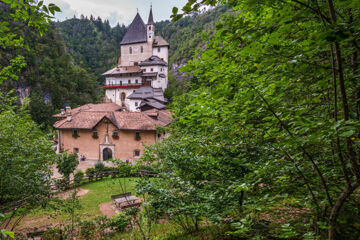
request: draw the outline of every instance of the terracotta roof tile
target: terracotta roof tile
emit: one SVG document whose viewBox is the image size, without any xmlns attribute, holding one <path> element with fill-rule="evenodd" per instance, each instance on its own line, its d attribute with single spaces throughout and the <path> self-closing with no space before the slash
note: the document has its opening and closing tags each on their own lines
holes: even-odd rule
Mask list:
<svg viewBox="0 0 360 240">
<path fill-rule="evenodd" d="M 93 129 L 99 122 L 105 118 L 111 121 L 118 129 L 131 130 L 156 130 L 157 125 L 161 126 L 165 126 L 169 125 L 171 121 L 170 114 L 166 111 L 157 111 L 157 117 L 155 118 L 150 117 L 152 112 L 135 112 L 115 111 L 121 106 L 111 103 L 103 103 L 101 104 L 87 104 L 80 107 L 72 110 L 71 115 L 71 121 L 69 121 L 65 118 L 56 122 L 53 126 L 57 129 Z"/>
<path fill-rule="evenodd" d="M 91 112 L 95 111 L 102 112 L 115 111 L 119 111 L 122 107 L 114 103 L 107 103 L 93 104 L 89 103 L 91 104 L 86 104 L 79 107 L 75 108 L 71 110 L 71 114 L 74 114 L 81 111 Z M 55 117 L 60 117 L 64 118 L 67 116 L 65 115 L 61 115 L 61 113 L 59 113 L 52 116 Z"/>
</svg>

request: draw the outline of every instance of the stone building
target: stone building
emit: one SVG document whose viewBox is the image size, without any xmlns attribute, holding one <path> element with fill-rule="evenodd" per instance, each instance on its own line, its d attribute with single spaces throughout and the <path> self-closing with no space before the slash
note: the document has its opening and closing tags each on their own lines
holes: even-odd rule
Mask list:
<svg viewBox="0 0 360 240">
<path fill-rule="evenodd" d="M 61 119 L 54 124 L 54 128 L 58 130 L 58 141 L 57 152 L 61 152 L 78 153 L 79 156 L 83 155 L 89 160 L 106 160 L 111 158 L 115 159 L 128 160 L 133 163 L 137 161 L 144 151 L 145 146 L 151 145 L 167 136 L 163 133 L 157 133 L 157 126 L 166 127 L 172 122 L 168 111 L 164 110 L 151 109 L 143 112 L 131 112 L 123 111 L 122 107 L 114 103 L 103 103 L 101 104 L 87 104 L 74 109 L 69 108 L 53 116 Z"/>
<path fill-rule="evenodd" d="M 168 82 L 168 54 L 169 44 L 160 36 L 156 36 L 152 11 L 151 7 L 147 24 L 144 23 L 138 12 L 134 19 L 120 44 L 120 49 L 121 55 L 119 59 L 118 65 L 114 68 L 102 74 L 106 77 L 104 88 L 107 102 L 112 102 L 121 106 L 131 112 L 141 112 L 141 106 L 151 102 L 157 102 L 160 104 L 151 104 L 154 106 L 167 104 L 167 100 L 163 97 L 163 91 L 167 88 Z M 151 100 L 130 98 L 133 93 L 137 96 L 137 92 L 144 92 L 150 88 L 156 89 L 155 92 L 162 94 L 160 102 L 155 98 L 151 98 Z"/>
</svg>

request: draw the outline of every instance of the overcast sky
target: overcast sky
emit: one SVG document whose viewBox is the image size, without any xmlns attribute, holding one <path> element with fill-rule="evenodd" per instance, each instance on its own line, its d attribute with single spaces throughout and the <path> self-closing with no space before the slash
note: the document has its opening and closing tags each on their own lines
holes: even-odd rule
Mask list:
<svg viewBox="0 0 360 240">
<path fill-rule="evenodd" d="M 68 18 L 72 18 L 75 14 L 79 18 L 82 13 L 85 16 L 90 16 L 91 14 L 96 17 L 100 16 L 103 20 L 108 19 L 113 27 L 119 22 L 121 24 L 129 25 L 135 16 L 138 8 L 139 12 L 145 23 L 147 22 L 151 2 L 153 6 L 154 21 L 159 21 L 169 19 L 174 6 L 177 6 L 180 10 L 188 0 L 44 0 L 45 4 L 54 3 L 61 8 L 62 12 L 55 15 L 56 19 L 62 21 Z"/>
</svg>

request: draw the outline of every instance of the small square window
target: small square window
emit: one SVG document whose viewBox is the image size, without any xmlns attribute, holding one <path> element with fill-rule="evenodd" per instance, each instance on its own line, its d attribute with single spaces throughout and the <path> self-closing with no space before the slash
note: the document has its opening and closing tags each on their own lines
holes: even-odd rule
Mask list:
<svg viewBox="0 0 360 240">
<path fill-rule="evenodd" d="M 140 140 L 141 138 L 140 132 L 136 132 L 135 135 L 135 140 Z"/>
<path fill-rule="evenodd" d="M 136 78 L 135 83 L 138 84 L 138 79 L 137 80 Z"/>
<path fill-rule="evenodd" d="M 158 52 L 162 51 L 161 50 L 159 46 L 158 48 Z"/>
<path fill-rule="evenodd" d="M 139 157 L 140 155 L 140 150 L 134 150 L 134 155 L 135 157 Z"/>
<path fill-rule="evenodd" d="M 79 148 L 74 148 L 74 153 L 79 153 Z"/>
<path fill-rule="evenodd" d="M 128 84 L 131 84 L 131 80 L 128 80 Z"/>
<path fill-rule="evenodd" d="M 98 132 L 97 131 L 93 131 L 92 134 L 93 139 L 94 138 L 98 138 Z"/>
<path fill-rule="evenodd" d="M 72 135 L 72 136 L 76 138 L 77 137 L 79 137 L 78 130 L 73 130 Z"/>
<path fill-rule="evenodd" d="M 119 137 L 118 132 L 119 131 L 113 131 L 112 137 L 113 135 L 114 138 L 118 138 Z"/>
<path fill-rule="evenodd" d="M 151 68 L 151 72 L 153 72 L 153 68 Z"/>
<path fill-rule="evenodd" d="M 144 70 L 144 72 L 146 72 L 146 68 L 142 70 Z"/>
<path fill-rule="evenodd" d="M 138 106 L 138 102 L 135 102 L 135 106 L 137 107 Z"/>
</svg>

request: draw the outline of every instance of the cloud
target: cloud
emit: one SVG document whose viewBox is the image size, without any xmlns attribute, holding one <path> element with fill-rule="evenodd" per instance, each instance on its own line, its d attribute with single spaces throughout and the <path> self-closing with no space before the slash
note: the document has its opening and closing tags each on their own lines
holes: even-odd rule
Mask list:
<svg viewBox="0 0 360 240">
<path fill-rule="evenodd" d="M 176 6 L 180 8 L 185 4 L 187 0 L 174 0 L 170 1 L 158 0 L 84 0 L 44 0 L 46 4 L 54 3 L 60 7 L 62 12 L 55 15 L 56 19 L 62 21 L 68 18 L 72 18 L 74 14 L 78 17 L 82 14 L 86 16 L 93 15 L 96 19 L 99 15 L 103 20 L 108 19 L 111 25 L 114 26 L 118 23 L 127 25 L 131 23 L 136 14 L 137 9 L 145 22 L 146 22 L 149 14 L 150 4 L 154 5 L 153 6 L 154 20 L 157 21 L 165 20 L 170 18 L 172 7 Z"/>
<path fill-rule="evenodd" d="M 64 0 L 45 0 L 44 3 L 48 5 L 49 3 L 53 3 L 57 5 L 61 10 L 62 11 L 55 14 L 55 18 L 61 21 L 65 20 L 66 19 L 71 18 L 75 15 L 77 15 L 77 11 L 76 10 L 72 8 L 70 4 Z"/>
</svg>

